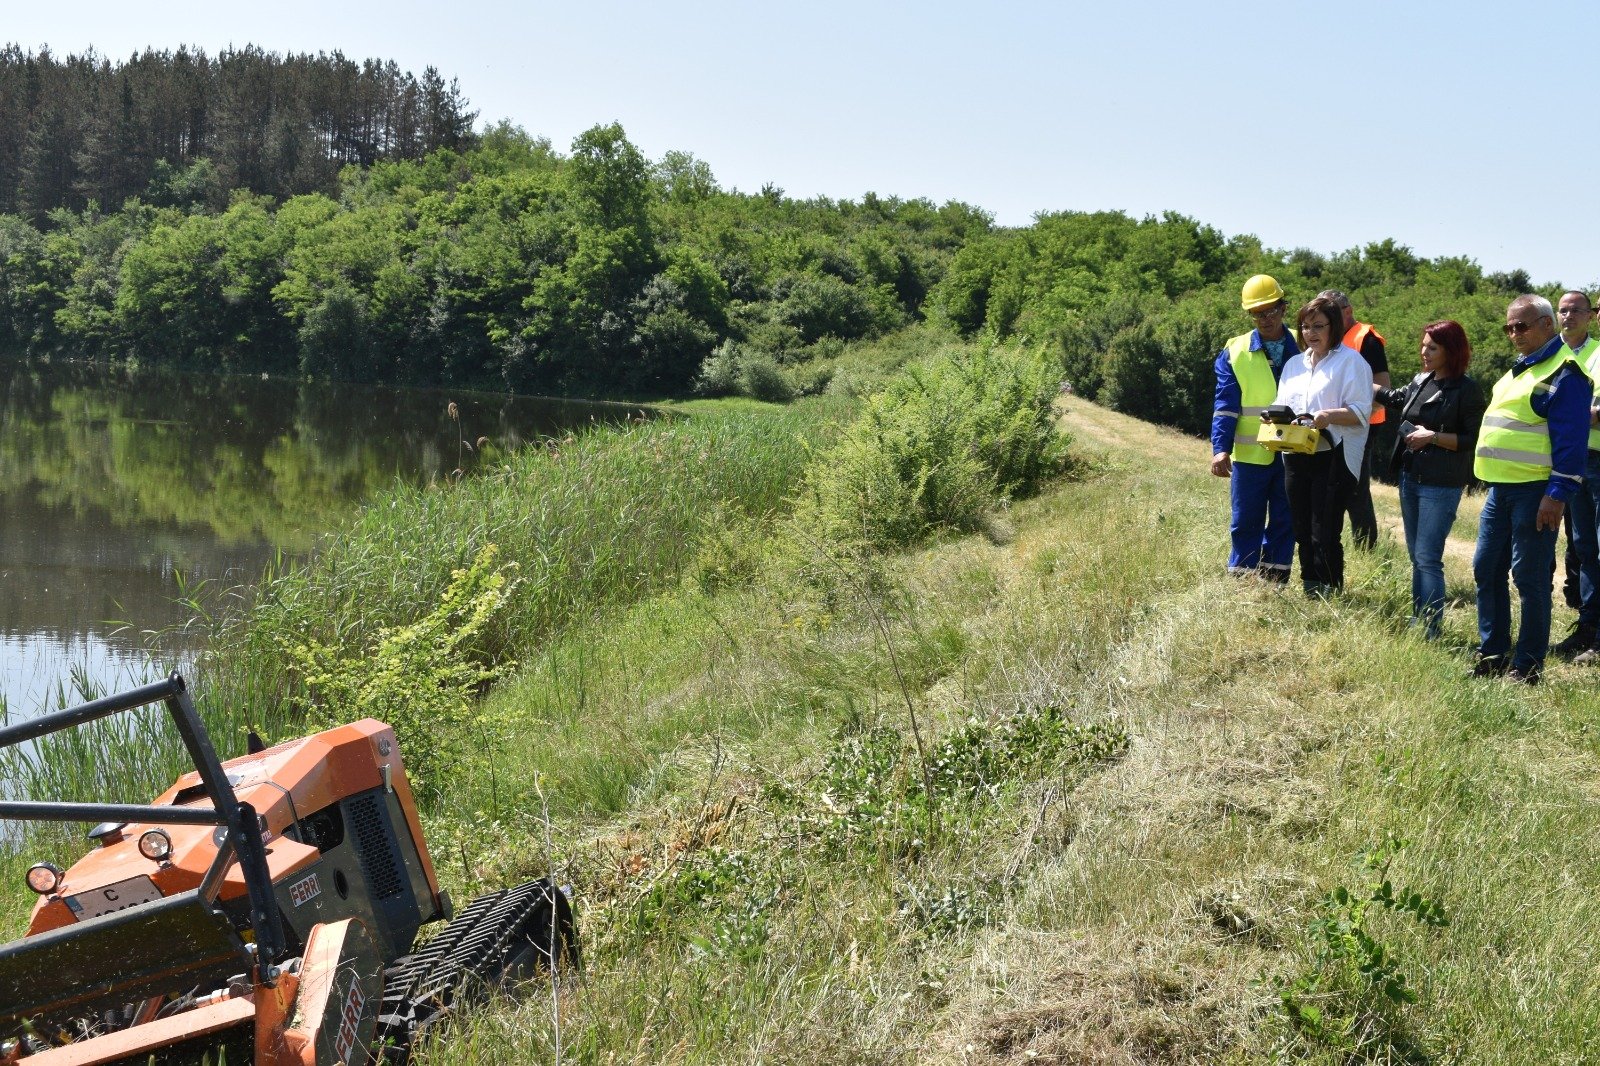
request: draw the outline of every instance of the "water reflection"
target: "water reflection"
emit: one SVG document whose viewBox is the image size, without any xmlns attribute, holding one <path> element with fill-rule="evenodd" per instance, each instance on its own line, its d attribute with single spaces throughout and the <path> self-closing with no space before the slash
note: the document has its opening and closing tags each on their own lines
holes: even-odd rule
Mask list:
<svg viewBox="0 0 1600 1066">
<path fill-rule="evenodd" d="M 12 712 L 33 713 L 74 667 L 109 689 L 144 679 L 142 630 L 180 625 L 191 612 L 173 602 L 186 591 L 219 589 L 254 580 L 278 550 L 299 554 L 359 501 L 399 480 L 419 483 L 482 467 L 523 443 L 593 421 L 627 417 L 638 408 L 428 389 L 400 389 L 110 370 L 82 364 L 26 364 L 0 360 L 0 697 Z"/>
</svg>

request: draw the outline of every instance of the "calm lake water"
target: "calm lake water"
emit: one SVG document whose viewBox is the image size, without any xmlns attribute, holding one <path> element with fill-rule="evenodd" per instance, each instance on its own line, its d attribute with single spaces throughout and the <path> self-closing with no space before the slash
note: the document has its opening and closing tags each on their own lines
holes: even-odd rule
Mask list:
<svg viewBox="0 0 1600 1066">
<path fill-rule="evenodd" d="M 300 555 L 361 501 L 401 480 L 418 484 L 444 478 L 524 443 L 596 421 L 615 421 L 641 411 L 635 407 L 443 390 L 346 386 L 253 378 L 155 374 L 64 363 L 26 364 L 0 359 L 0 708 L 25 716 L 77 694 L 73 678 L 103 691 L 129 687 L 161 675 L 162 666 L 149 663 L 143 631 L 178 627 L 194 613 L 176 601 L 198 588 L 206 596 L 256 580 L 277 552 Z M 196 650 L 193 638 L 167 641 L 179 653 Z M 490 441 L 482 456 L 462 442 Z M 453 401 L 460 421 L 447 414 Z"/>
</svg>

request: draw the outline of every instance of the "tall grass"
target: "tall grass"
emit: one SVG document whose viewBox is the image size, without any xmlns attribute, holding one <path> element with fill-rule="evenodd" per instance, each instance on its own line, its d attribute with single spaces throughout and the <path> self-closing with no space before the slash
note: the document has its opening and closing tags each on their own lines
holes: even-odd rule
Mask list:
<svg viewBox="0 0 1600 1066">
<path fill-rule="evenodd" d="M 454 484 L 396 490 L 363 511 L 350 527 L 329 538 L 311 563 L 260 586 L 251 605 L 224 624 L 216 636 L 210 664 L 215 683 L 234 697 L 269 706 L 295 688 L 277 653 L 286 642 L 313 641 L 354 651 L 370 644 L 382 629 L 409 624 L 434 609 L 455 571 L 467 566 L 490 544 L 515 572 L 515 588 L 468 652 L 490 663 L 512 658 L 573 620 L 612 604 L 630 602 L 673 581 L 695 554 L 703 533 L 737 515 L 760 520 L 783 510 L 817 439 L 830 431 L 826 408 L 806 405 L 734 417 L 663 420 L 569 436 L 510 458 L 500 469 Z"/>
</svg>

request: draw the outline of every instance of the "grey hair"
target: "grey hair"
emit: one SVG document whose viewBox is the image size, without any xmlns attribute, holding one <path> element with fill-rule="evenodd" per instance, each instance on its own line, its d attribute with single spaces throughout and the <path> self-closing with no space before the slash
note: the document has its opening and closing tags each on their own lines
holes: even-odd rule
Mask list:
<svg viewBox="0 0 1600 1066">
<path fill-rule="evenodd" d="M 1548 299 L 1540 295 L 1534 294 L 1525 294 L 1514 299 L 1508 308 L 1520 306 L 1534 309 L 1537 316 L 1545 318 L 1554 323 L 1556 319 L 1554 308 Z"/>
</svg>

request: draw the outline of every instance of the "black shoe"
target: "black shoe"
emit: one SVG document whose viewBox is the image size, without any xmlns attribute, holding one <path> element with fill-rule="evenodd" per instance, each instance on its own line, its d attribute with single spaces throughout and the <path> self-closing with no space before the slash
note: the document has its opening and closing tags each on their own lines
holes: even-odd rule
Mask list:
<svg viewBox="0 0 1600 1066">
<path fill-rule="evenodd" d="M 1272 566 L 1262 565 L 1258 571 L 1259 576 L 1265 581 L 1277 585 L 1286 585 L 1290 576 L 1290 568 L 1282 566 Z"/>
<path fill-rule="evenodd" d="M 1600 627 L 1591 624 L 1579 622 L 1574 624 L 1568 636 L 1550 648 L 1550 655 L 1569 659 L 1595 648 L 1600 637 Z"/>
<path fill-rule="evenodd" d="M 1538 665 L 1526 667 L 1512 667 L 1505 675 L 1506 679 L 1513 682 L 1532 686 L 1540 684 L 1542 671 Z"/>
<path fill-rule="evenodd" d="M 1484 656 L 1480 654 L 1476 659 L 1472 672 L 1472 677 L 1483 678 L 1498 677 L 1507 673 L 1509 663 L 1504 655 Z"/>
</svg>

